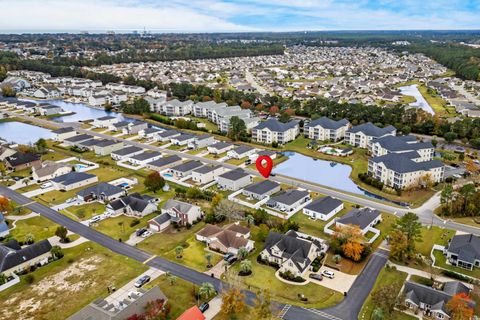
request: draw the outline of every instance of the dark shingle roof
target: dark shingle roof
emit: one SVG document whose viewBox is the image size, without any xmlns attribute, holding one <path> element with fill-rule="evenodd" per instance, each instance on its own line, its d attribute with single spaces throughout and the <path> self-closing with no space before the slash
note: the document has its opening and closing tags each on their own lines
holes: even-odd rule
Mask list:
<svg viewBox="0 0 480 320">
<path fill-rule="evenodd" d="M 240 179 L 246 176 L 248 176 L 250 175 L 243 170 L 243 169 L 238 168 L 231 171 L 225 173 L 219 176 L 225 179 L 235 181 Z"/>
<path fill-rule="evenodd" d="M 370 161 L 377 163 L 382 163 L 389 169 L 399 173 L 406 173 L 416 171 L 424 170 L 426 171 L 435 168 L 443 167 L 443 163 L 441 161 L 437 160 L 418 162 L 413 161 L 411 158 L 419 157 L 418 153 L 414 152 L 416 153 L 399 154 L 392 153 L 377 157 L 371 158 Z"/>
<path fill-rule="evenodd" d="M 266 121 L 262 122 L 253 129 L 258 129 L 260 130 L 266 128 L 267 128 L 272 131 L 277 132 L 284 132 L 298 125 L 298 121 L 292 120 L 286 123 L 283 123 L 279 121 L 275 118 L 271 118 Z"/>
<path fill-rule="evenodd" d="M 347 132 L 355 133 L 359 132 L 363 132 L 365 135 L 375 137 L 379 137 L 383 136 L 387 134 L 391 134 L 396 130 L 395 127 L 391 126 L 391 125 L 384 128 L 380 128 L 376 126 L 369 122 L 364 124 L 363 124 L 350 128 Z"/>
<path fill-rule="evenodd" d="M 248 186 L 243 190 L 245 191 L 260 195 L 262 195 L 278 187 L 280 185 L 279 184 L 273 181 L 268 180 L 264 180 Z"/>
<path fill-rule="evenodd" d="M 240 145 L 242 146 L 239 146 L 233 149 L 233 151 L 240 155 L 242 154 L 250 151 L 254 149 L 253 148 L 249 146 L 244 145 Z"/>
<path fill-rule="evenodd" d="M 453 237 L 449 245 L 448 250 L 449 252 L 457 254 L 459 259 L 467 262 L 474 263 L 475 260 L 480 260 L 480 237 L 475 236 L 471 234 L 466 234 L 464 235 L 457 235 Z"/>
<path fill-rule="evenodd" d="M 67 173 L 54 178 L 54 179 L 51 180 L 56 183 L 60 183 L 65 186 L 73 184 L 95 177 L 95 175 L 86 173 L 84 172 L 79 172 L 73 171 L 68 173 Z"/>
<path fill-rule="evenodd" d="M 314 120 L 309 123 L 307 127 L 314 127 L 318 125 L 322 127 L 322 128 L 335 130 L 349 124 L 349 122 L 347 119 L 343 119 L 338 121 L 333 120 L 326 117 L 321 117 L 321 118 Z"/>
<path fill-rule="evenodd" d="M 49 252 L 52 247 L 48 240 L 41 240 L 23 248 L 22 249 L 14 239 L 8 243 L 0 245 L 0 272 L 7 270 Z"/>
<path fill-rule="evenodd" d="M 92 194 L 96 196 L 103 194 L 106 196 L 110 196 L 118 194 L 125 191 L 120 187 L 116 186 L 103 182 L 100 183 L 86 188 L 76 193 L 80 196 L 83 197 L 90 196 L 88 195 Z"/>
<path fill-rule="evenodd" d="M 179 156 L 175 155 L 171 155 L 173 156 L 170 156 L 158 159 L 149 163 L 150 166 L 159 167 L 163 167 L 170 164 L 175 163 L 182 160 Z"/>
<path fill-rule="evenodd" d="M 112 154 L 115 154 L 121 156 L 127 155 L 138 152 L 144 149 L 134 146 L 128 146 L 130 147 L 123 148 L 119 150 L 113 151 Z"/>
<path fill-rule="evenodd" d="M 143 212 L 143 210 L 147 207 L 150 202 L 145 198 L 141 195 L 137 193 L 134 193 L 129 195 L 113 201 L 109 204 L 115 211 L 124 208 L 128 206 L 133 210 L 139 212 Z"/>
<path fill-rule="evenodd" d="M 338 218 L 336 221 L 345 225 L 354 225 L 359 226 L 362 230 L 369 225 L 373 221 L 381 214 L 378 210 L 373 210 L 369 208 L 364 208 L 360 209 L 354 208 L 342 217 Z"/>
<path fill-rule="evenodd" d="M 5 158 L 5 159 L 9 164 L 13 166 L 17 166 L 30 163 L 36 161 L 40 159 L 40 155 L 31 153 L 26 153 L 16 152 L 16 153 L 12 155 Z"/>
<path fill-rule="evenodd" d="M 343 202 L 337 199 L 336 199 L 329 196 L 323 198 L 317 199 L 306 206 L 305 205 L 305 209 L 311 210 L 322 214 L 327 214 L 331 212 L 343 204 Z"/>
<path fill-rule="evenodd" d="M 195 161 L 190 161 L 183 163 L 171 168 L 171 170 L 182 172 L 186 172 L 191 171 L 204 165 L 203 164 L 203 163 L 199 161 L 193 160 Z"/>
<path fill-rule="evenodd" d="M 295 189 L 290 189 L 283 192 L 282 193 L 271 198 L 270 201 L 272 201 L 284 204 L 289 205 L 293 204 L 302 199 L 309 196 L 309 192 L 307 191 L 302 191 Z"/>
<path fill-rule="evenodd" d="M 161 155 L 161 153 L 156 151 L 146 151 L 148 152 L 144 152 L 131 157 L 131 159 L 142 161 L 150 159 Z"/>
<path fill-rule="evenodd" d="M 197 173 L 204 174 L 211 172 L 221 167 L 219 166 L 221 165 L 206 165 L 199 167 L 193 170 L 193 171 Z"/>
<path fill-rule="evenodd" d="M 372 143 L 378 143 L 384 148 L 391 151 L 396 151 L 417 150 L 424 149 L 433 148 L 433 145 L 429 142 L 416 142 L 415 137 L 411 136 L 398 137 L 389 135 L 390 136 L 385 136 L 374 140 Z"/>
</svg>

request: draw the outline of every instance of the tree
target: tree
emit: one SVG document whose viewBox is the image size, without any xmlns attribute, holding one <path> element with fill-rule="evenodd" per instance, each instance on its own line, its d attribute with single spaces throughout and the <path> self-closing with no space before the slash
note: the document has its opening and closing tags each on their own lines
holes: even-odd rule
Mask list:
<svg viewBox="0 0 480 320">
<path fill-rule="evenodd" d="M 172 287 L 176 282 L 177 280 L 177 277 L 176 276 L 169 273 L 167 276 L 169 282 Z"/>
<path fill-rule="evenodd" d="M 176 258 L 178 259 L 182 258 L 183 251 L 183 247 L 181 246 L 176 246 L 175 248 Z"/>
<path fill-rule="evenodd" d="M 364 241 L 364 237 L 359 227 L 354 225 L 347 225 L 340 227 L 336 227 L 335 231 L 331 245 L 335 252 L 341 250 L 341 251 L 345 257 L 352 259 L 354 261 L 358 261 L 361 259 L 365 249 Z"/>
<path fill-rule="evenodd" d="M 272 115 L 274 115 L 278 113 L 279 111 L 279 107 L 275 105 L 271 107 L 270 106 L 269 113 Z"/>
<path fill-rule="evenodd" d="M 7 213 L 11 211 L 12 209 L 12 204 L 8 198 L 3 196 L 0 196 L 0 212 L 7 212 Z"/>
<path fill-rule="evenodd" d="M 349 241 L 343 245 L 343 247 L 344 255 L 348 258 L 352 259 L 354 261 L 358 261 L 361 259 L 364 248 L 363 244 L 358 242 L 355 242 Z"/>
<path fill-rule="evenodd" d="M 4 85 L 2 88 L 2 95 L 5 97 L 16 97 L 16 92 L 14 88 L 13 90 L 13 87 L 9 85 Z"/>
<path fill-rule="evenodd" d="M 476 190 L 475 184 L 471 183 L 470 184 L 466 184 L 461 187 L 459 191 L 459 193 L 461 196 L 463 200 L 463 206 L 462 204 L 463 211 L 466 211 L 470 198 L 475 194 Z"/>
<path fill-rule="evenodd" d="M 234 202 L 226 199 L 222 199 L 214 209 L 214 213 L 217 219 L 217 221 L 221 221 L 225 219 L 227 219 L 230 221 L 237 220 L 242 220 L 244 216 L 244 212 L 241 206 Z"/>
<path fill-rule="evenodd" d="M 44 153 L 46 152 L 48 146 L 46 140 L 42 138 L 40 138 L 35 142 L 35 146 L 38 152 L 43 154 Z"/>
<path fill-rule="evenodd" d="M 191 187 L 187 189 L 186 194 L 185 194 L 187 198 L 192 199 L 200 199 L 203 195 L 203 193 L 199 188 L 195 187 Z"/>
<path fill-rule="evenodd" d="M 462 292 L 453 296 L 451 300 L 447 303 L 446 307 L 452 313 L 451 320 L 469 320 L 473 318 L 474 312 L 473 308 L 471 307 L 472 301 L 468 294 Z"/>
<path fill-rule="evenodd" d="M 158 190 L 162 189 L 165 185 L 165 181 L 158 171 L 153 171 L 145 178 L 144 185 L 148 190 L 155 193 Z"/>
<path fill-rule="evenodd" d="M 213 285 L 214 284 L 212 284 L 208 282 L 203 282 L 205 283 L 202 283 L 199 289 L 199 295 L 203 297 L 205 298 L 203 299 L 207 299 L 214 295 L 215 295 L 216 291 Z"/>
<path fill-rule="evenodd" d="M 408 256 L 408 241 L 406 235 L 399 230 L 393 230 L 390 234 L 389 245 L 390 243 L 390 257 L 394 260 L 400 261 L 404 261 Z"/>
<path fill-rule="evenodd" d="M 222 303 L 221 310 L 222 314 L 229 316 L 238 314 L 244 311 L 246 305 L 244 300 L 245 296 L 240 290 L 234 287 L 232 287 L 222 293 Z"/>
<path fill-rule="evenodd" d="M 379 308 L 375 308 L 372 313 L 371 319 L 374 320 L 381 320 L 385 319 L 385 314 L 383 310 L 384 309 Z"/>
<path fill-rule="evenodd" d="M 457 134 L 454 132 L 448 132 L 443 135 L 443 136 L 447 142 L 451 143 L 452 142 L 457 138 Z"/>
<path fill-rule="evenodd" d="M 379 308 L 389 315 L 391 315 L 394 310 L 395 305 L 397 300 L 397 295 L 401 288 L 397 283 L 393 283 L 386 285 L 382 286 L 375 290 L 372 294 L 372 301 L 375 307 Z"/>
<path fill-rule="evenodd" d="M 165 320 L 169 319 L 169 315 L 171 310 L 170 304 L 166 304 L 164 299 L 156 299 L 156 300 L 148 302 L 145 307 L 145 316 L 146 320 Z"/>
<path fill-rule="evenodd" d="M 251 104 L 249 101 L 245 100 L 244 99 L 240 105 L 241 108 L 244 109 L 250 109 L 252 105 Z"/>
<path fill-rule="evenodd" d="M 0 285 L 2 285 L 6 283 L 7 281 L 7 277 L 2 273 L 0 273 Z"/>
<path fill-rule="evenodd" d="M 240 247 L 237 253 L 237 255 L 239 259 L 240 260 L 241 260 L 245 259 L 248 255 L 249 252 L 248 251 L 245 247 Z"/>
<path fill-rule="evenodd" d="M 33 234 L 31 233 L 29 233 L 25 235 L 25 243 L 27 244 L 31 244 L 35 242 L 35 239 Z"/>
<path fill-rule="evenodd" d="M 55 245 L 54 247 L 53 245 L 50 251 L 50 252 L 55 260 L 61 259 L 64 255 L 64 254 L 60 246 Z"/>
<path fill-rule="evenodd" d="M 237 116 L 234 116 L 230 118 L 229 128 L 228 131 L 227 136 L 234 141 L 240 140 L 244 139 L 247 135 L 247 130 L 246 125 L 243 119 L 241 119 Z"/>
<path fill-rule="evenodd" d="M 246 220 L 249 228 L 252 223 L 252 226 L 255 222 L 255 220 L 253 216 L 254 215 L 249 214 L 246 216 L 245 217 L 245 222 Z"/>
<path fill-rule="evenodd" d="M 404 234 L 407 240 L 408 244 L 408 252 L 412 255 L 415 251 L 415 242 L 421 242 L 422 240 L 421 230 L 422 226 L 417 215 L 411 212 L 409 212 L 402 217 L 401 217 L 395 225 L 394 229 L 398 230 Z"/>
<path fill-rule="evenodd" d="M 279 121 L 283 123 L 287 123 L 291 118 L 291 116 L 285 112 L 282 112 L 280 116 Z"/>
<path fill-rule="evenodd" d="M 213 257 L 211 253 L 206 253 L 205 256 L 205 258 L 207 262 L 207 268 L 211 268 L 212 266 L 212 259 Z"/>
<path fill-rule="evenodd" d="M 251 273 L 252 269 L 252 264 L 250 260 L 244 260 L 240 262 L 240 272 L 244 273 L 242 274 L 247 274 Z"/>
<path fill-rule="evenodd" d="M 68 237 L 68 235 L 67 237 L 68 232 L 67 228 L 63 226 L 58 226 L 55 232 L 55 235 L 59 237 L 61 242 L 63 243 L 67 241 Z"/>
<path fill-rule="evenodd" d="M 270 293 L 267 289 L 263 289 L 263 290 L 257 293 L 255 297 L 254 304 L 251 310 L 251 319 L 264 319 L 269 320 L 274 318 L 271 305 L 271 297 Z"/>
<path fill-rule="evenodd" d="M 217 206 L 224 197 L 223 196 L 221 193 L 216 193 L 212 198 L 211 203 L 211 205 L 214 209 Z"/>
<path fill-rule="evenodd" d="M 450 212 L 451 208 L 450 206 L 453 198 L 454 193 L 453 186 L 450 184 L 446 184 L 442 190 L 440 199 L 442 204 L 444 205 L 444 209 L 446 212 Z"/>
</svg>

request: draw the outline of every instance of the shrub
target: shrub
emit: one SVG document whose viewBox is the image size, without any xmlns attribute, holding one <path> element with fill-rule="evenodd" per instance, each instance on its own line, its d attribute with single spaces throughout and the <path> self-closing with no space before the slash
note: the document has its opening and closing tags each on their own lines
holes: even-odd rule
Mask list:
<svg viewBox="0 0 480 320">
<path fill-rule="evenodd" d="M 133 227 L 139 224 L 140 222 L 140 220 L 139 219 L 135 219 L 131 221 L 130 226 L 131 227 Z"/>
<path fill-rule="evenodd" d="M 289 281 L 300 283 L 307 281 L 303 278 L 299 276 L 296 276 L 291 272 L 287 270 L 288 271 L 282 272 L 280 272 L 279 275 L 283 278 Z"/>
<path fill-rule="evenodd" d="M 35 279 L 33 274 L 27 274 L 25 277 L 25 281 L 29 284 L 32 284 L 33 283 Z"/>
</svg>

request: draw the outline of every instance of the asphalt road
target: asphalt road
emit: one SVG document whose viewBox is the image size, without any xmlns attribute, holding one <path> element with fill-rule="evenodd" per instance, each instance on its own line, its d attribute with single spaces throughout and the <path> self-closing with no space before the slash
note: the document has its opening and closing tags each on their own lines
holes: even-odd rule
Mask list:
<svg viewBox="0 0 480 320">
<path fill-rule="evenodd" d="M 205 282 L 211 282 L 218 291 L 229 285 L 218 279 L 209 276 L 163 258 L 154 256 L 144 251 L 113 239 L 95 230 L 69 218 L 46 206 L 34 201 L 7 187 L 0 186 L 0 194 L 33 211 L 48 219 L 89 240 L 105 247 L 115 252 L 147 265 L 170 273 L 187 281 L 200 285 Z M 387 260 L 387 252 L 379 248 L 372 256 L 364 269 L 352 286 L 346 298 L 337 306 L 327 309 L 310 309 L 294 306 L 288 306 L 288 310 L 282 318 L 287 320 L 316 319 L 322 320 L 327 319 L 334 320 L 345 319 L 343 320 L 357 319 L 357 315 L 376 280 L 378 274 Z M 250 304 L 256 295 L 250 291 L 243 291 Z M 276 307 L 280 310 L 286 305 L 276 302 Z"/>
</svg>

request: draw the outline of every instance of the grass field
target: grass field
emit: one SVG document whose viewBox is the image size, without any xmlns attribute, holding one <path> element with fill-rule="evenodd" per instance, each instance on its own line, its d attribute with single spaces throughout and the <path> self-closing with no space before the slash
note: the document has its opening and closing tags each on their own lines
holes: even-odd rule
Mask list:
<svg viewBox="0 0 480 320">
<path fill-rule="evenodd" d="M 61 259 L 38 269 L 32 273 L 34 280 L 32 284 L 28 284 L 23 275 L 20 283 L 0 293 L 0 308 L 5 319 L 24 319 L 55 320 L 65 319 L 92 301 L 107 294 L 107 286 L 112 285 L 118 288 L 134 278 L 146 270 L 145 266 L 128 258 L 113 253 L 93 243 L 85 243 L 74 248 L 64 250 L 65 256 Z"/>
<path fill-rule="evenodd" d="M 402 272 L 397 270 L 384 268 L 378 276 L 374 286 L 371 293 L 376 291 L 380 287 L 392 284 L 397 284 L 400 289 L 407 278 L 407 273 Z M 359 319 L 370 319 L 373 311 L 375 307 L 371 298 L 371 295 L 369 295 L 362 308 L 359 314 Z M 395 312 L 390 319 L 394 320 L 413 319 L 417 319 L 410 316 L 399 312 Z"/>
<path fill-rule="evenodd" d="M 447 245 L 449 239 L 450 239 L 455 235 L 455 231 L 434 226 L 430 228 L 424 227 L 422 229 L 422 242 L 416 243 L 416 247 L 417 251 L 426 257 L 430 257 L 431 252 L 434 244 L 443 245 Z"/>
<path fill-rule="evenodd" d="M 25 236 L 28 234 L 33 234 L 35 241 L 39 241 L 50 237 L 55 235 L 55 231 L 58 225 L 45 218 L 41 216 L 38 216 L 23 220 L 17 220 L 15 223 L 15 228 L 10 230 L 10 235 L 19 241 L 25 241 Z"/>
<path fill-rule="evenodd" d="M 90 203 L 77 206 L 72 206 L 66 209 L 62 210 L 62 213 L 64 213 L 71 217 L 73 216 L 74 217 L 78 220 L 83 220 L 90 219 L 91 217 L 102 213 L 105 212 L 105 205 L 101 203 L 97 202 L 92 202 L 94 203 Z"/>
<path fill-rule="evenodd" d="M 124 241 L 128 240 L 130 235 L 138 229 L 146 226 L 148 221 L 157 215 L 154 213 L 138 219 L 140 223 L 132 226 L 131 223 L 138 218 L 129 217 L 122 215 L 117 217 L 113 217 L 106 219 L 94 224 L 93 228 L 115 239 L 120 239 Z"/>
<path fill-rule="evenodd" d="M 435 258 L 435 266 L 443 268 L 457 273 L 462 274 L 479 279 L 480 281 L 480 269 L 475 267 L 472 271 L 450 265 L 446 263 L 446 258 L 441 251 L 435 250 L 433 254 L 434 254 Z"/>
</svg>

